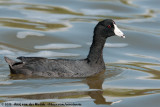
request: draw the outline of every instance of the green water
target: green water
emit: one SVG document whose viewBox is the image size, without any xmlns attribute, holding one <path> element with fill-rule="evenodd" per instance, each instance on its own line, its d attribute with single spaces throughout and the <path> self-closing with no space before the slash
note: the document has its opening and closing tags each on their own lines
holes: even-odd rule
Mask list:
<svg viewBox="0 0 160 107">
<path fill-rule="evenodd" d="M 134 107 L 159 107 L 160 105 L 159 99 L 160 99 L 160 40 L 160 0 L 140 0 L 142 1 L 134 0 L 0 0 L 0 106 L 11 107 L 15 104 L 15 107 L 21 107 L 17 104 L 32 104 L 31 106 L 39 107 L 46 106 L 51 107 L 57 104 L 61 104 L 56 106 L 64 106 L 63 104 L 78 104 L 75 106 L 90 107 Z M 93 29 L 97 22 L 109 18 L 114 19 L 119 28 L 124 32 L 126 38 L 124 39 L 117 37 L 108 38 L 104 50 L 104 58 L 106 65 L 106 71 L 93 77 L 80 79 L 29 78 L 19 77 L 10 75 L 8 66 L 2 57 L 7 56 L 14 59 L 19 56 L 41 56 L 51 58 L 85 58 L 88 53 L 93 34 Z M 42 105 L 33 105 L 37 103 Z"/>
</svg>

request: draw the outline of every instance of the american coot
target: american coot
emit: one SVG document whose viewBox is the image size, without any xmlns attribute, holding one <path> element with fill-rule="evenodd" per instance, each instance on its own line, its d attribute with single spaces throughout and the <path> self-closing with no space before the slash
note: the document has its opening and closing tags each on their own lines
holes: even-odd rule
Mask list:
<svg viewBox="0 0 160 107">
<path fill-rule="evenodd" d="M 93 44 L 92 42 L 89 53 L 86 59 L 78 59 L 74 60 L 68 59 L 49 59 L 41 57 L 20 57 L 16 58 L 22 61 L 19 62 L 15 61 L 6 57 L 5 58 L 6 61 L 9 65 L 10 70 L 11 74 L 21 74 L 29 76 L 34 76 L 53 77 L 88 77 L 96 74 L 100 72 L 105 70 L 105 64 L 103 58 L 103 49 L 106 39 L 109 37 L 116 35 L 120 37 L 125 38 L 124 34 L 120 31 L 115 23 L 112 19 L 105 19 L 107 20 L 100 21 L 96 26 L 94 29 Z"/>
</svg>

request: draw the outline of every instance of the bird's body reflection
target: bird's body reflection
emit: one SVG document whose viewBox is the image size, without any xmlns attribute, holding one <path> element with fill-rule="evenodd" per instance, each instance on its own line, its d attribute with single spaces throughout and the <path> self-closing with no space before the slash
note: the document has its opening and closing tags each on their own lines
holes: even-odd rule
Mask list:
<svg viewBox="0 0 160 107">
<path fill-rule="evenodd" d="M 89 89 L 100 89 L 97 91 L 92 91 L 88 92 L 88 94 L 93 100 L 94 98 L 94 103 L 97 104 L 112 104 L 112 102 L 106 102 L 106 100 L 103 96 L 103 90 L 102 85 L 104 81 L 105 77 L 105 71 L 101 72 L 98 74 L 92 77 L 87 78 L 85 79 L 86 83 L 89 87 Z"/>
<path fill-rule="evenodd" d="M 68 98 L 66 99 L 73 98 L 77 98 L 78 95 L 78 98 L 81 98 L 85 96 L 85 97 L 87 96 L 88 98 L 88 96 L 92 98 L 95 104 L 112 104 L 112 102 L 107 102 L 105 98 L 103 96 L 103 90 L 102 85 L 104 81 L 105 77 L 105 71 L 103 71 L 94 76 L 82 79 L 82 81 L 80 82 L 87 84 L 89 88 L 89 90 L 92 90 L 90 91 L 86 91 L 68 92 L 52 93 L 45 93 L 39 94 L 25 95 L 21 96 L 23 95 L 17 96 L 11 96 L 11 98 L 19 98 L 36 100 L 51 99 L 63 99 Z M 21 77 L 20 77 L 21 79 L 23 78 Z"/>
</svg>

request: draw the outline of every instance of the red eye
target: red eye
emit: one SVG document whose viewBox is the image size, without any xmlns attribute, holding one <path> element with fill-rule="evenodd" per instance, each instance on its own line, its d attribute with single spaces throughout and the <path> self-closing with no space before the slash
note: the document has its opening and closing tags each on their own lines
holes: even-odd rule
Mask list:
<svg viewBox="0 0 160 107">
<path fill-rule="evenodd" d="M 106 27 L 111 28 L 111 26 L 109 25 Z"/>
</svg>

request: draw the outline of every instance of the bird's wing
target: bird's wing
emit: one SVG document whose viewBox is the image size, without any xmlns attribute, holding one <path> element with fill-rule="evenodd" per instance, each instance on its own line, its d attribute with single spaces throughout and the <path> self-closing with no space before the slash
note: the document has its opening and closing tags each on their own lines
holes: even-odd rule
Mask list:
<svg viewBox="0 0 160 107">
<path fill-rule="evenodd" d="M 45 59 L 47 58 L 39 57 L 25 57 L 21 56 L 16 58 L 20 60 L 23 62 L 27 62 L 37 60 Z"/>
</svg>

